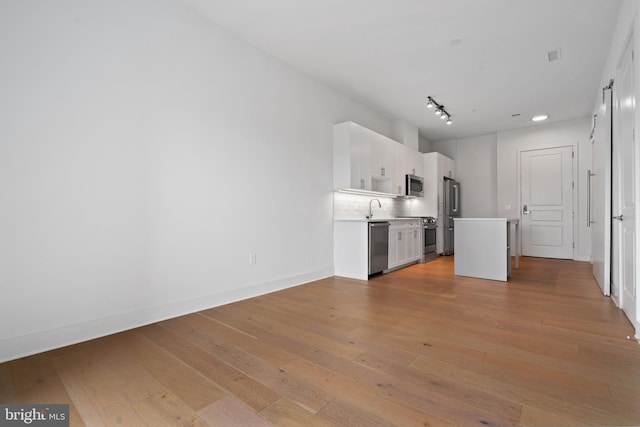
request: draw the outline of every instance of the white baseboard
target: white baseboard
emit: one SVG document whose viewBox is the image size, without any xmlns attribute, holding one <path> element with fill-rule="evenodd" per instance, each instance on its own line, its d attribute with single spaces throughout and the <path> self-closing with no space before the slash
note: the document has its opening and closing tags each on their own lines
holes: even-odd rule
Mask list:
<svg viewBox="0 0 640 427">
<path fill-rule="evenodd" d="M 328 268 L 317 271 L 220 293 L 148 308 L 101 318 L 4 339 L 0 339 L 0 363 L 116 333 L 168 319 L 262 295 L 333 276 L 333 268 Z"/>
<path fill-rule="evenodd" d="M 574 257 L 574 261 L 578 261 L 591 262 L 591 258 L 590 255 L 578 255 Z"/>
</svg>

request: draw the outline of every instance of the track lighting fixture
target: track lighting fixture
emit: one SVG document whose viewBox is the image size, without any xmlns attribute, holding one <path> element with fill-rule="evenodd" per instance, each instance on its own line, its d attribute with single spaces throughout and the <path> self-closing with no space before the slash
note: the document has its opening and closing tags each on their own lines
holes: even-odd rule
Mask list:
<svg viewBox="0 0 640 427">
<path fill-rule="evenodd" d="M 439 104 L 430 96 L 428 96 L 428 103 L 426 104 L 427 108 L 431 108 L 435 107 L 435 114 L 441 118 L 441 120 L 446 120 L 446 125 L 451 125 L 452 123 L 451 116 L 445 109 L 443 105 Z"/>
</svg>

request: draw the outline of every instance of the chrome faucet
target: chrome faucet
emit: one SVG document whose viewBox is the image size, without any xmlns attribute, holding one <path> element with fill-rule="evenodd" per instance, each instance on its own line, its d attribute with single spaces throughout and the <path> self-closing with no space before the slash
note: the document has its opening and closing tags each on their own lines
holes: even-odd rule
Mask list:
<svg viewBox="0 0 640 427">
<path fill-rule="evenodd" d="M 375 201 L 378 203 L 379 208 L 381 208 L 382 207 L 380 201 L 377 199 L 372 199 L 370 200 L 369 209 L 369 215 L 366 217 L 369 219 L 371 219 L 373 215 L 372 212 L 372 202 Z"/>
</svg>

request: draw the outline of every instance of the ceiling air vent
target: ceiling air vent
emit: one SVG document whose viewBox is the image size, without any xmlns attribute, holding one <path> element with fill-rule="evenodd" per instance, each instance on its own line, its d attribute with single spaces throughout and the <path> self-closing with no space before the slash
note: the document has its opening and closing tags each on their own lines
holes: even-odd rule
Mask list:
<svg viewBox="0 0 640 427">
<path fill-rule="evenodd" d="M 560 49 L 556 49 L 547 52 L 548 60 L 550 62 L 552 62 L 561 59 L 561 51 Z"/>
</svg>

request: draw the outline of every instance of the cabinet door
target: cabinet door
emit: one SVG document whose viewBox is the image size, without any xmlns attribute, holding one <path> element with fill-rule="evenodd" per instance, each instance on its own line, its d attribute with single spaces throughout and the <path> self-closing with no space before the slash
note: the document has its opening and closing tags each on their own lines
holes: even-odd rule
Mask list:
<svg viewBox="0 0 640 427">
<path fill-rule="evenodd" d="M 410 240 L 408 234 L 408 229 L 403 229 L 399 231 L 398 247 L 397 256 L 398 260 L 398 264 L 404 264 L 408 262 L 408 252 Z"/>
<path fill-rule="evenodd" d="M 352 124 L 350 133 L 351 141 L 351 187 L 357 189 L 368 190 L 372 190 L 371 173 L 372 149 L 367 132 L 368 130 L 356 124 Z"/>
<path fill-rule="evenodd" d="M 406 194 L 406 175 L 410 173 L 410 165 L 409 161 L 411 149 L 399 143 L 397 148 L 396 163 L 396 175 L 397 189 L 396 194 L 402 195 Z"/>
<path fill-rule="evenodd" d="M 390 228 L 389 233 L 389 243 L 388 254 L 389 252 L 388 268 L 392 268 L 399 265 L 397 256 L 398 250 L 398 243 L 400 239 L 399 234 L 399 230 L 395 228 Z"/>
<path fill-rule="evenodd" d="M 412 228 L 412 250 L 411 261 L 419 260 L 422 254 L 421 241 L 421 234 L 422 230 L 419 226 Z"/>
<path fill-rule="evenodd" d="M 452 159 L 442 156 L 444 157 L 443 161 L 444 167 L 444 176 L 451 178 L 455 178 L 454 167 L 454 162 Z"/>
<path fill-rule="evenodd" d="M 424 178 L 425 176 L 423 156 L 423 154 L 419 152 L 416 152 L 412 150 L 412 169 L 415 173 L 413 174 Z"/>
<path fill-rule="evenodd" d="M 385 158 L 386 154 L 384 137 L 383 136 L 372 131 L 371 134 L 372 158 L 372 176 L 381 177 L 387 176 L 386 165 L 386 160 Z"/>
<path fill-rule="evenodd" d="M 394 166 L 392 146 L 389 144 L 394 142 L 383 136 L 372 131 L 372 164 L 371 168 L 372 172 L 372 190 L 387 193 L 394 193 L 393 182 Z"/>
</svg>

